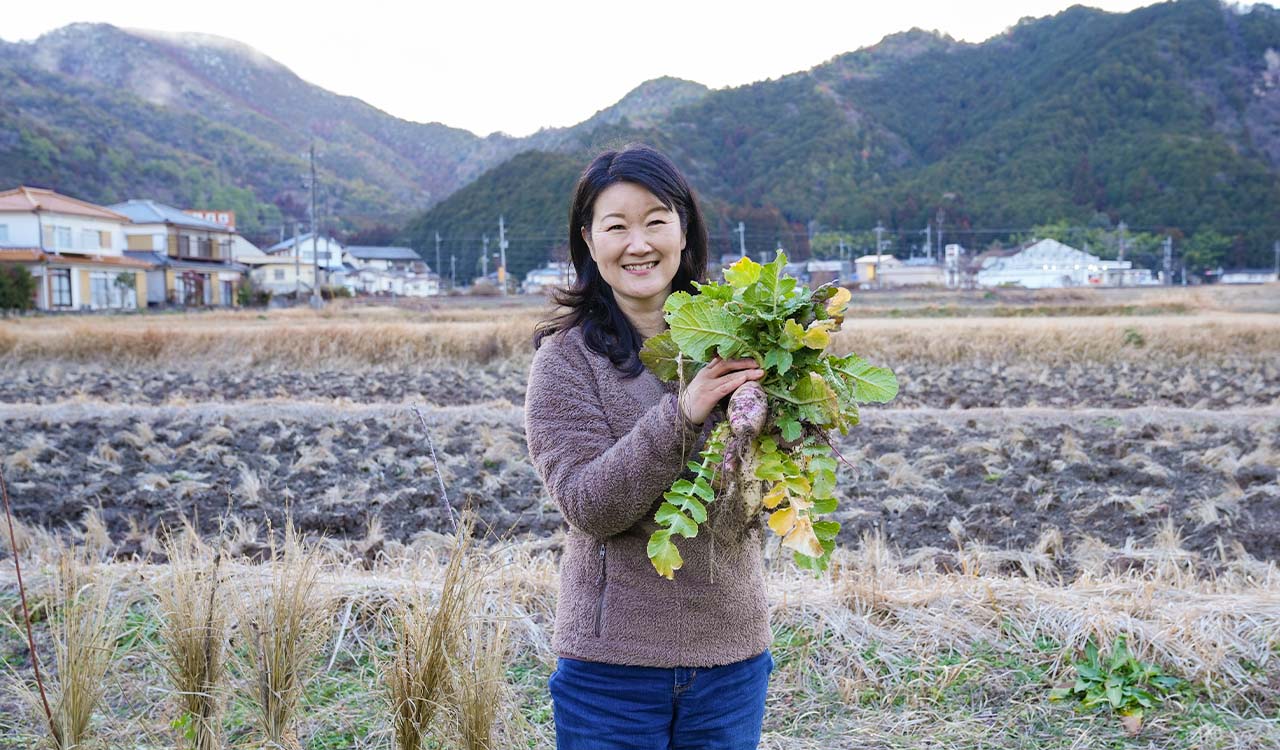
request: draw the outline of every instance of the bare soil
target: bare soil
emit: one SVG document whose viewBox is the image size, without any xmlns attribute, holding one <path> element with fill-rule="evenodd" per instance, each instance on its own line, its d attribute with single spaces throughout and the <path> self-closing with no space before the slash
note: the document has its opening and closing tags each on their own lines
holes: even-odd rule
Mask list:
<svg viewBox="0 0 1280 750">
<path fill-rule="evenodd" d="M 410 370 L 398 368 L 323 371 L 264 368 L 246 370 L 125 368 L 96 365 L 47 365 L 0 368 L 0 403 L 54 403 L 71 399 L 155 405 L 197 402 L 232 402 L 256 399 L 311 400 L 330 399 L 360 403 L 420 403 L 442 405 L 474 404 L 503 399 L 514 405 L 523 404 L 529 359 L 519 358 L 480 365 L 437 363 Z M 1280 362 L 1263 362 L 1240 357 L 1210 364 L 1174 364 L 1154 359 L 1135 363 L 1048 365 L 1033 363 L 971 362 L 953 366 L 904 362 L 893 365 L 901 386 L 892 408 L 1094 407 L 1123 409 L 1143 406 L 1215 409 L 1280 405 Z"/>
<path fill-rule="evenodd" d="M 863 423 L 836 444 L 845 461 L 840 470 L 842 542 L 853 543 L 867 530 L 878 528 L 902 551 L 939 550 L 938 565 L 948 565 L 945 550 L 975 542 L 1006 550 L 1030 550 L 1052 528 L 1071 544 L 1092 537 L 1119 548 L 1128 540 L 1149 543 L 1163 522 L 1181 530 L 1187 547 L 1208 556 L 1237 545 L 1259 559 L 1280 560 L 1280 409 L 1264 408 L 1224 412 L 1153 408 L 1132 410 L 989 409 L 867 409 Z M 375 518 L 388 538 L 406 541 L 424 531 L 448 532 L 451 523 L 421 425 L 413 412 L 403 406 L 273 402 L 149 407 L 92 403 L 0 407 L 5 427 L 0 442 L 16 513 L 26 522 L 52 529 L 75 527 L 88 506 L 100 509 L 120 556 L 149 555 L 149 531 L 190 518 L 211 534 L 228 514 L 248 522 L 281 524 L 287 509 L 307 533 L 360 541 Z M 528 462 L 520 408 L 501 402 L 424 409 L 450 504 L 470 504 L 480 513 L 486 534 L 552 536 L 563 520 Z"/>
</svg>

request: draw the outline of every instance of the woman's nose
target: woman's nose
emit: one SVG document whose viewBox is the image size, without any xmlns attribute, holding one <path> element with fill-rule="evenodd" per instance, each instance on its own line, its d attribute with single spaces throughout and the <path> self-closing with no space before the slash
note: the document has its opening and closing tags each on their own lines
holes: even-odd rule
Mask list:
<svg viewBox="0 0 1280 750">
<path fill-rule="evenodd" d="M 630 232 L 628 236 L 628 243 L 627 248 L 631 251 L 644 251 L 649 249 L 649 244 L 642 228 Z"/>
</svg>

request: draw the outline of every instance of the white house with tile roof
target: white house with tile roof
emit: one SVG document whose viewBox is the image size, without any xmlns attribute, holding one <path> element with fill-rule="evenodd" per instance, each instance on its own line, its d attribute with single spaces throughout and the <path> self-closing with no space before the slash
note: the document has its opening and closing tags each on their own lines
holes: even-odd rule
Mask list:
<svg viewBox="0 0 1280 750">
<path fill-rule="evenodd" d="M 22 186 L 0 192 L 0 263 L 19 265 L 27 269 L 38 281 L 34 304 L 40 310 L 135 310 L 146 305 L 146 273 L 152 264 L 125 256 L 127 217 L 110 209 L 42 188 Z"/>
</svg>

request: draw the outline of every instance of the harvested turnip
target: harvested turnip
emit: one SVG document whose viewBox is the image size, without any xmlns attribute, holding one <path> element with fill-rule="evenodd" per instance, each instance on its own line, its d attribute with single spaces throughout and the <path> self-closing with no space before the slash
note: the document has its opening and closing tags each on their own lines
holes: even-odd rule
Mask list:
<svg viewBox="0 0 1280 750">
<path fill-rule="evenodd" d="M 760 434 L 765 425 L 768 413 L 766 394 L 757 381 L 747 381 L 734 392 L 729 401 L 727 415 L 731 430 L 738 439 L 749 440 Z"/>
</svg>

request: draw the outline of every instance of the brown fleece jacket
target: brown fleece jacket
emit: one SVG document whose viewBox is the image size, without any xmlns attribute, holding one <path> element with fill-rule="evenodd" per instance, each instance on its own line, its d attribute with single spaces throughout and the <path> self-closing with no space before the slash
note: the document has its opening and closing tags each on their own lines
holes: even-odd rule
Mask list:
<svg viewBox="0 0 1280 750">
<path fill-rule="evenodd" d="M 570 527 L 562 558 L 553 647 L 560 656 L 615 664 L 656 667 L 708 667 L 733 663 L 762 653 L 771 642 L 764 588 L 760 515 L 749 517 L 740 498 L 719 496 L 709 507 L 709 519 L 694 539 L 674 538 L 685 563 L 670 582 L 657 573 L 645 553 L 649 536 L 658 526 L 652 519 L 667 488 L 684 473 L 687 460 L 695 460 L 715 420 L 709 419 L 702 429 L 689 423 L 677 409 L 676 383 L 664 384 L 647 369 L 635 379 L 625 379 L 607 358 L 589 350 L 578 327 L 545 338 L 532 361 L 526 398 L 526 435 L 531 461 Z"/>
</svg>

